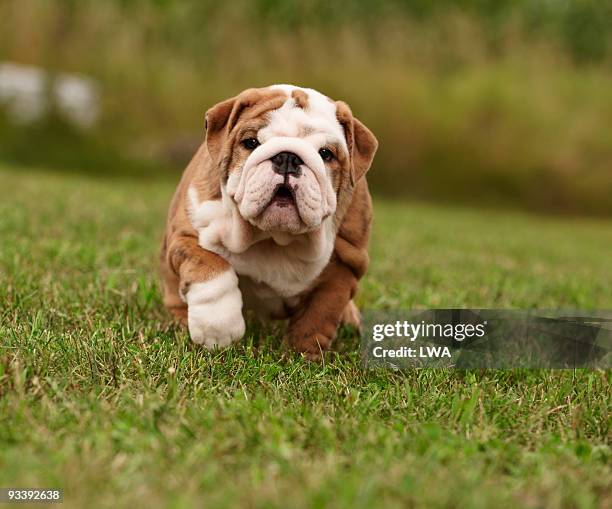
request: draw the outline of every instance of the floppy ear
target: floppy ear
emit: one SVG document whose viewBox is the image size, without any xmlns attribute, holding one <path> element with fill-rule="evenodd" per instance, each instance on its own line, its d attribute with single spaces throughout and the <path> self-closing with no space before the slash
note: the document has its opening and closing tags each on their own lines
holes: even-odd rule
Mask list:
<svg viewBox="0 0 612 509">
<path fill-rule="evenodd" d="M 222 157 L 223 147 L 224 142 L 228 139 L 232 130 L 238 122 L 241 115 L 246 109 L 254 107 L 259 104 L 262 110 L 269 109 L 273 106 L 280 107 L 286 98 L 285 93 L 279 90 L 272 92 L 266 90 L 251 88 L 242 92 L 237 96 L 219 103 L 208 110 L 206 114 L 206 142 L 209 153 L 215 162 L 222 167 L 227 160 Z"/>
<path fill-rule="evenodd" d="M 237 116 L 234 112 L 239 101 L 239 95 L 221 102 L 217 104 L 208 110 L 205 115 L 206 143 L 209 153 L 214 161 L 217 162 L 225 139 L 233 127 L 232 122 L 235 124 L 235 120 Z"/>
<path fill-rule="evenodd" d="M 378 141 L 372 132 L 360 121 L 354 117 L 348 105 L 342 101 L 336 101 L 338 120 L 343 127 L 348 148 L 351 165 L 351 184 L 353 185 L 361 179 L 371 166 L 374 156 L 378 147 Z"/>
</svg>

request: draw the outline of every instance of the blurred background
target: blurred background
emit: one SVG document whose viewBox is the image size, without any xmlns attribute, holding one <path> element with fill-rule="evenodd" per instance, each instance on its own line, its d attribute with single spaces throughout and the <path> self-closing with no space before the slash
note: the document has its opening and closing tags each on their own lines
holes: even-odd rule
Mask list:
<svg viewBox="0 0 612 509">
<path fill-rule="evenodd" d="M 205 109 L 245 88 L 276 83 L 291 83 L 316 88 L 334 98 L 345 100 L 380 139 L 380 151 L 368 178 L 374 193 L 385 196 L 574 215 L 612 215 L 612 2 L 608 0 L 390 0 L 384 1 L 268 0 L 104 0 L 1 0 L 0 5 L 0 162 L 47 171 L 68 171 L 120 177 L 176 179 L 202 138 Z"/>
</svg>

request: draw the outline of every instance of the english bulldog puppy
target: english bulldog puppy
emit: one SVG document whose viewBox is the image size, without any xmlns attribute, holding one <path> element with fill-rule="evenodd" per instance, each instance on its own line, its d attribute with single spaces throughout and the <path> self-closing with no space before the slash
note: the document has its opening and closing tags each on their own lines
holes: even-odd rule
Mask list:
<svg viewBox="0 0 612 509">
<path fill-rule="evenodd" d="M 360 315 L 352 299 L 369 262 L 367 249 L 372 215 L 372 206 L 365 175 L 372 162 L 378 143 L 371 131 L 355 117 L 345 102 L 335 101 L 314 90 L 287 85 L 275 85 L 265 88 L 249 89 L 212 107 L 206 114 L 206 138 L 184 172 L 170 206 L 161 254 L 164 305 L 187 326 L 192 340 L 209 348 L 229 346 L 245 334 L 244 309 L 251 309 L 264 318 L 289 319 L 285 340 L 289 346 L 311 358 L 316 358 L 329 348 L 341 322 L 360 327 Z"/>
</svg>

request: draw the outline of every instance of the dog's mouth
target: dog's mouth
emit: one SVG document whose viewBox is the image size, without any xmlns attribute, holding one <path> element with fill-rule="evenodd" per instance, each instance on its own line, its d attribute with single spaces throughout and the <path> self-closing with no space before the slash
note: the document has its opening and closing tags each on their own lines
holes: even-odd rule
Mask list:
<svg viewBox="0 0 612 509">
<path fill-rule="evenodd" d="M 277 185 L 274 189 L 271 198 L 257 219 L 256 224 L 261 229 L 269 231 L 292 232 L 298 232 L 302 226 L 302 222 L 296 196 L 297 186 L 289 183 L 286 181 Z"/>
<path fill-rule="evenodd" d="M 322 221 L 328 214 L 323 210 L 325 206 L 325 199 L 317 175 L 305 165 L 299 177 L 293 174 L 287 174 L 283 175 L 273 169 L 269 161 L 264 161 L 253 171 L 244 175 L 243 189 L 232 197 L 236 203 L 243 218 L 256 227 L 263 231 L 287 232 L 296 234 L 314 230 L 320 226 Z"/>
<path fill-rule="evenodd" d="M 276 205 L 282 208 L 293 206 L 294 207 L 296 206 L 295 189 L 291 186 L 284 183 L 280 183 L 276 188 L 269 205 Z"/>
</svg>

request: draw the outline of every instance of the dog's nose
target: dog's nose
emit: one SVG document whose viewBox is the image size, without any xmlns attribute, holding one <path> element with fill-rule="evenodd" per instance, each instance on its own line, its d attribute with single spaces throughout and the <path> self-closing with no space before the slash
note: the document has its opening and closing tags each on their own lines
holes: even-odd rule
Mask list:
<svg viewBox="0 0 612 509">
<path fill-rule="evenodd" d="M 291 175 L 298 177 L 301 175 L 301 169 L 300 165 L 304 164 L 300 157 L 291 152 L 284 151 L 277 154 L 270 159 L 273 164 L 274 171 L 284 176 Z"/>
</svg>

